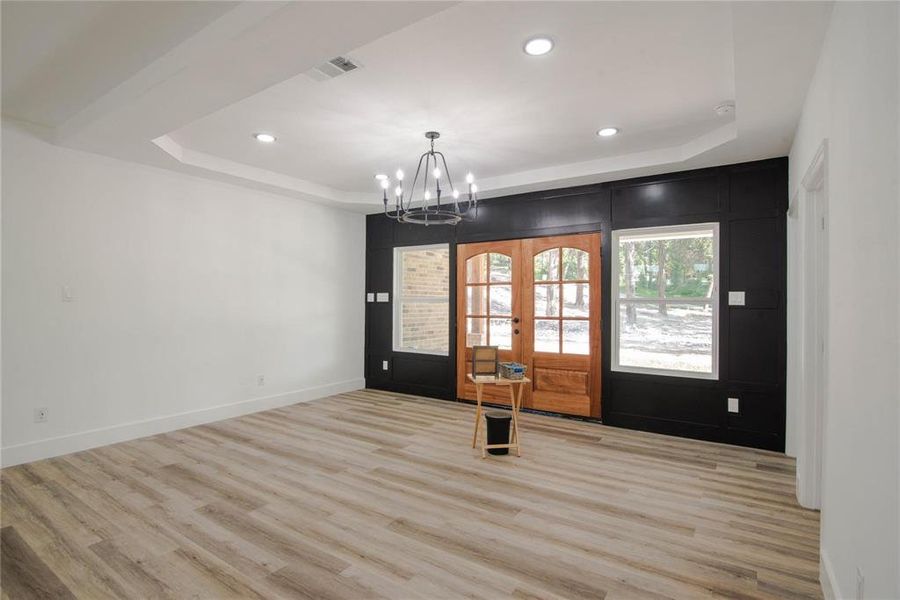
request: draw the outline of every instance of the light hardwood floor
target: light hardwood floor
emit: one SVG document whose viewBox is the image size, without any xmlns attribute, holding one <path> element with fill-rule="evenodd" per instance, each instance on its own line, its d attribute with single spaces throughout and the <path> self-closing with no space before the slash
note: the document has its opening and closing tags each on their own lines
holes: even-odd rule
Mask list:
<svg viewBox="0 0 900 600">
<path fill-rule="evenodd" d="M 629 431 L 594 424 L 527 414 L 522 415 L 522 456 L 488 457 L 470 447 L 474 406 L 373 391 L 361 391 L 2 470 L 2 594 L 8 598 L 408 598 L 769 598 L 818 597 L 818 513 L 800 508 L 795 501 L 793 460 L 779 454 Z"/>
</svg>

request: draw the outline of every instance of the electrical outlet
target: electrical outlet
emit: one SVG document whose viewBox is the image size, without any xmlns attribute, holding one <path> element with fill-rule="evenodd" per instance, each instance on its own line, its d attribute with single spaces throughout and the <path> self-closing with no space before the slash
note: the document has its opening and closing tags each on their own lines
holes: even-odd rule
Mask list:
<svg viewBox="0 0 900 600">
<path fill-rule="evenodd" d="M 385 359 L 382 363 L 382 367 L 384 371 L 388 371 L 389 369 L 389 362 L 386 360 Z"/>
<path fill-rule="evenodd" d="M 728 397 L 728 413 L 739 413 L 739 398 Z"/>
<path fill-rule="evenodd" d="M 856 596 L 857 600 L 863 600 L 864 596 L 864 589 L 865 585 L 864 576 L 859 565 L 856 568 L 856 576 L 857 594 Z"/>
<path fill-rule="evenodd" d="M 260 386 L 264 386 L 265 384 L 265 376 L 263 375 L 259 375 L 257 378 L 257 385 Z"/>
<path fill-rule="evenodd" d="M 42 423 L 47 421 L 48 409 L 44 407 L 34 409 L 34 423 Z"/>
</svg>

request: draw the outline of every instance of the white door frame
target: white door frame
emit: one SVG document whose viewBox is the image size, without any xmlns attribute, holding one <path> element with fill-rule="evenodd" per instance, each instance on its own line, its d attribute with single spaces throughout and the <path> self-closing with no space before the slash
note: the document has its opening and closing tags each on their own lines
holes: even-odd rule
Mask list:
<svg viewBox="0 0 900 600">
<path fill-rule="evenodd" d="M 792 379 L 799 404 L 797 463 L 797 495 L 800 505 L 809 508 L 821 508 L 827 388 L 827 292 L 828 248 L 827 139 L 821 144 L 806 173 L 791 208 L 792 216 L 798 219 L 798 276 L 793 283 L 800 288 L 792 315 L 796 322 L 793 363 L 796 370 Z"/>
</svg>

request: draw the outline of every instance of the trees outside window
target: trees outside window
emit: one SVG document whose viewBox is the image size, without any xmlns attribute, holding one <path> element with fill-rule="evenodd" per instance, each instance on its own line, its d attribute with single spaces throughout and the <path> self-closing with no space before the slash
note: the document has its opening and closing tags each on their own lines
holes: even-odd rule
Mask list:
<svg viewBox="0 0 900 600">
<path fill-rule="evenodd" d="M 717 378 L 718 280 L 718 223 L 621 230 L 613 232 L 614 267 L 613 370 L 652 373 L 705 378 Z"/>
</svg>

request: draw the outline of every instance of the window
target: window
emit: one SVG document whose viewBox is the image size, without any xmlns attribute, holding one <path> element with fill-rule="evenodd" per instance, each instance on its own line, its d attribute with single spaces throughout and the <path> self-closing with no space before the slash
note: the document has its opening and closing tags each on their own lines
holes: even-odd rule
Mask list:
<svg viewBox="0 0 900 600">
<path fill-rule="evenodd" d="M 590 355 L 589 318 L 589 252 L 575 248 L 562 247 L 549 249 L 535 255 L 533 262 L 534 294 L 534 351 L 539 352 Z"/>
<path fill-rule="evenodd" d="M 718 378 L 718 270 L 719 232 L 718 223 L 700 224 L 613 231 L 613 265 L 612 370 L 619 371 L 713 379 Z"/>
<path fill-rule="evenodd" d="M 480 345 L 496 345 L 502 350 L 512 349 L 512 260 L 510 256 L 499 253 L 485 253 L 469 258 L 466 262 L 466 347 Z"/>
<path fill-rule="evenodd" d="M 394 290 L 393 347 L 394 351 L 447 355 L 449 348 L 449 245 L 440 245 L 394 248 Z"/>
</svg>

